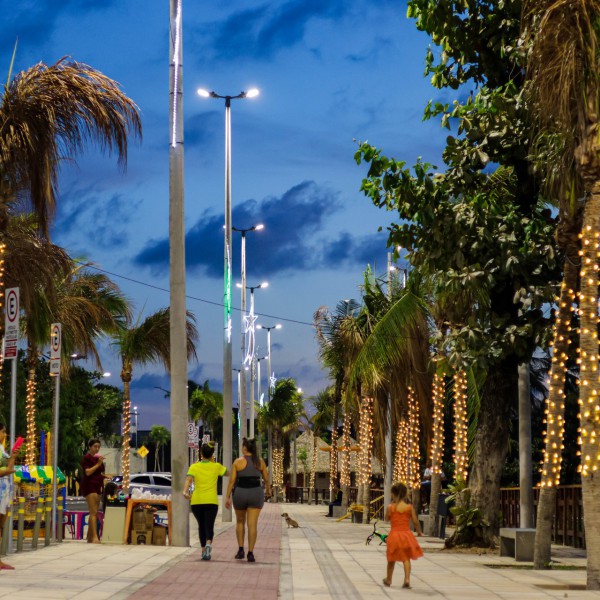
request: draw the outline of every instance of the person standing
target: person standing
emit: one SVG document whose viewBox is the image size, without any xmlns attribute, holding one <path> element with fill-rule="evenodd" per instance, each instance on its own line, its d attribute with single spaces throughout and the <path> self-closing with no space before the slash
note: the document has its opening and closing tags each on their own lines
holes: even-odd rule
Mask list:
<svg viewBox="0 0 600 600">
<path fill-rule="evenodd" d="M 258 457 L 255 440 L 243 438 L 242 456 L 233 462 L 232 473 L 226 495 L 226 507 L 230 509 L 233 490 L 233 505 L 236 516 L 236 533 L 239 549 L 234 558 L 241 559 L 245 558 L 244 547 L 245 529 L 248 528 L 248 549 L 247 558 L 248 562 L 255 562 L 254 549 L 257 537 L 257 524 L 266 496 L 271 497 L 271 491 L 267 468 L 263 459 Z M 265 483 L 265 490 L 261 485 L 261 475 Z"/>
<path fill-rule="evenodd" d="M 404 569 L 404 579 L 403 588 L 410 588 L 411 561 L 423 557 L 423 552 L 409 527 L 411 519 L 419 537 L 423 535 L 414 508 L 408 502 L 407 497 L 408 491 L 406 485 L 402 483 L 396 483 L 391 487 L 392 503 L 387 507 L 386 520 L 391 521 L 391 529 L 386 541 L 387 575 L 383 580 L 383 584 L 387 587 L 391 586 L 395 562 L 402 562 Z"/>
<path fill-rule="evenodd" d="M 192 512 L 198 524 L 200 541 L 202 552 L 202 560 L 210 560 L 214 534 L 214 525 L 218 511 L 217 479 L 228 474 L 226 467 L 214 461 L 214 450 L 215 446 L 213 442 L 202 444 L 201 451 L 201 460 L 191 465 L 188 471 L 183 492 L 184 497 L 190 499 L 190 488 L 193 483 L 194 489 L 191 498 L 191 506 Z"/>
<path fill-rule="evenodd" d="M 14 465 L 17 454 L 15 451 L 9 455 L 5 450 L 5 446 L 7 435 L 6 426 L 0 422 L 0 541 L 1 541 L 5 523 L 11 504 L 13 495 Z M 14 570 L 12 566 L 0 561 L 0 570 Z"/>
<path fill-rule="evenodd" d="M 88 451 L 84 456 L 81 463 L 81 470 L 82 474 L 81 479 L 80 493 L 86 498 L 89 513 L 87 539 L 87 543 L 101 543 L 98 534 L 98 511 L 104 485 L 104 481 L 107 477 L 105 473 L 104 457 L 99 453 L 101 444 L 99 439 L 91 439 L 88 443 Z"/>
</svg>

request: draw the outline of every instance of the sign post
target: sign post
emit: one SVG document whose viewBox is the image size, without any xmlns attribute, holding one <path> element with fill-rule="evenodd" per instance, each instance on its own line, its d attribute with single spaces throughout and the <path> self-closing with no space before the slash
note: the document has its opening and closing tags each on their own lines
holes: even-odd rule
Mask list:
<svg viewBox="0 0 600 600">
<path fill-rule="evenodd" d="M 54 419 L 53 430 L 53 476 L 52 499 L 52 507 L 51 518 L 52 522 L 51 531 L 51 539 L 55 542 L 57 535 L 57 528 L 62 525 L 57 522 L 58 465 L 59 433 L 60 386 L 61 333 L 61 323 L 54 323 L 51 325 L 50 338 L 50 375 L 55 377 Z"/>
<path fill-rule="evenodd" d="M 19 331 L 20 299 L 19 287 L 11 288 L 5 290 L 6 305 L 5 312 L 5 336 L 3 342 L 3 360 L 12 360 L 11 371 L 10 421 L 10 449 L 14 446 L 15 439 L 16 417 L 16 395 L 17 373 L 17 362 Z M 12 534 L 8 540 L 8 552 L 12 553 Z M 12 533 L 13 519 L 13 511 L 11 511 L 9 529 Z"/>
</svg>

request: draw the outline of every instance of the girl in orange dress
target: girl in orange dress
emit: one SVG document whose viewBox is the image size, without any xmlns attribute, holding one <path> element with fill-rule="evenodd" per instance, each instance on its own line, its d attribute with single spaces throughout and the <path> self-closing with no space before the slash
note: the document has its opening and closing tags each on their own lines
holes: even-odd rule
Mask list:
<svg viewBox="0 0 600 600">
<path fill-rule="evenodd" d="M 402 483 L 396 483 L 391 487 L 392 503 L 388 506 L 386 517 L 391 523 L 391 529 L 386 541 L 387 547 L 386 553 L 387 557 L 387 576 L 382 582 L 387 587 L 391 586 L 395 562 L 402 562 L 404 567 L 404 579 L 403 588 L 410 588 L 411 561 L 423 557 L 423 552 L 409 526 L 411 519 L 419 537 L 423 535 L 414 509 L 407 501 L 407 486 Z"/>
</svg>

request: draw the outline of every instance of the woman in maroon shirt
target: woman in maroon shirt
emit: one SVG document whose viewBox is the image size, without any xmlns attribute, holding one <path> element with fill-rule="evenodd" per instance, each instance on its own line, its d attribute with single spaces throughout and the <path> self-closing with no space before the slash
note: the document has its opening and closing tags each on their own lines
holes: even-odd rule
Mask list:
<svg viewBox="0 0 600 600">
<path fill-rule="evenodd" d="M 80 492 L 86 499 L 88 505 L 89 513 L 87 540 L 88 543 L 101 543 L 98 534 L 98 526 L 97 519 L 100 500 L 103 490 L 105 475 L 104 457 L 99 454 L 101 442 L 97 439 L 91 439 L 88 443 L 88 451 L 84 456 L 81 464 L 82 472 Z"/>
</svg>

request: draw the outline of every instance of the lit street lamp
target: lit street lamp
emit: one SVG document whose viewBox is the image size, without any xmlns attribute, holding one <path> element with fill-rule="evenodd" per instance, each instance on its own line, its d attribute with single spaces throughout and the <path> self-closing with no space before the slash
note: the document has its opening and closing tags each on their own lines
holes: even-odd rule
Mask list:
<svg viewBox="0 0 600 600">
<path fill-rule="evenodd" d="M 225 99 L 225 226 L 224 249 L 224 307 L 223 390 L 223 463 L 229 466 L 232 462 L 232 367 L 231 320 L 231 240 L 232 236 L 231 199 L 231 100 L 236 99 L 252 98 L 259 94 L 258 89 L 252 89 L 234 96 L 222 95 L 199 88 L 197 92 L 201 97 L 209 98 Z M 225 494 L 222 495 L 222 513 L 224 522 L 231 522 L 232 518 L 231 509 L 225 507 Z M 228 485 L 229 478 L 224 476 L 223 481 L 224 486 Z"/>
</svg>

